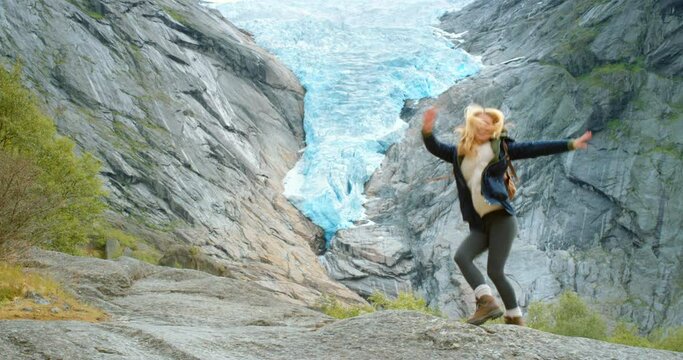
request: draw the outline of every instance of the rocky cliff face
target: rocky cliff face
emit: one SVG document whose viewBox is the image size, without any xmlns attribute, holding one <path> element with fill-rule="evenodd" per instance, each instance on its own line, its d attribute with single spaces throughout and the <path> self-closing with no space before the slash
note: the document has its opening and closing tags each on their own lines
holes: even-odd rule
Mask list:
<svg viewBox="0 0 683 360">
<path fill-rule="evenodd" d="M 423 111 L 434 104 L 441 109 L 435 132 L 445 141 L 456 141 L 452 128 L 462 121 L 462 108 L 471 101 L 502 109 L 513 123 L 512 136 L 519 140 L 573 138 L 589 128 L 595 133 L 589 150 L 516 162 L 520 189 L 513 203 L 518 213 L 519 233 L 506 267 L 506 274 L 514 282 L 520 304 L 526 307 L 532 300 L 550 300 L 564 289 L 572 289 L 596 303 L 606 315 L 635 321 L 644 332 L 658 325 L 680 325 L 683 321 L 681 256 L 683 247 L 681 207 L 683 200 L 680 170 L 683 158 L 683 6 L 675 1 L 546 1 L 476 1 L 460 12 L 445 14 L 440 27 L 463 38 L 462 46 L 470 53 L 482 56 L 485 67 L 480 74 L 459 83 L 437 98 L 406 102 L 402 117 L 411 125 L 403 141 L 390 148 L 382 165 L 367 185 L 369 224 L 340 232 L 333 241 L 333 249 L 324 257 L 333 276 L 362 294 L 377 288 L 391 292 L 413 287 L 452 316 L 467 316 L 473 309 L 473 295 L 453 261 L 453 255 L 468 231 L 459 211 L 451 166 L 428 154 L 419 135 Z M 486 255 L 476 261 L 485 272 Z"/>
<path fill-rule="evenodd" d="M 303 142 L 303 90 L 294 75 L 217 12 L 189 0 L 129 1 L 91 0 L 0 0 L 0 51 L 6 64 L 22 59 L 27 82 L 45 102 L 45 109 L 54 116 L 60 132 L 76 140 L 79 146 L 101 159 L 112 212 L 108 218 L 167 252 L 173 245 L 198 246 L 215 268 L 228 276 L 249 280 L 309 303 L 323 291 L 356 301 L 361 298 L 328 278 L 312 250 L 321 241 L 322 233 L 281 196 L 283 175 L 294 165 Z"/>
<path fill-rule="evenodd" d="M 214 276 L 202 272 L 153 266 L 128 258 L 112 261 L 89 258 L 77 258 L 58 253 L 35 252 L 24 263 L 27 269 L 47 273 L 61 280 L 82 299 L 99 306 L 111 314 L 111 320 L 101 323 L 66 321 L 45 322 L 20 320 L 0 321 L 0 352 L 4 359 L 191 359 L 349 359 L 372 358 L 411 359 L 643 359 L 681 359 L 678 353 L 619 345 L 577 337 L 564 337 L 523 327 L 498 324 L 480 327 L 408 311 L 382 311 L 359 317 L 338 321 L 298 304 L 292 303 L 292 299 L 247 281 Z"/>
</svg>

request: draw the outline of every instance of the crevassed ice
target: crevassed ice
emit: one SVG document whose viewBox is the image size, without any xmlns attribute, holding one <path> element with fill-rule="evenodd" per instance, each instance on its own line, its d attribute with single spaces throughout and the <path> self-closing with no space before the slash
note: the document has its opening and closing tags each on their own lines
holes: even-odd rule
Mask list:
<svg viewBox="0 0 683 360">
<path fill-rule="evenodd" d="M 254 34 L 256 42 L 273 53 L 296 74 L 306 89 L 304 123 L 306 147 L 300 160 L 284 179 L 285 196 L 307 216 L 324 229 L 328 240 L 340 229 L 353 226 L 354 221 L 364 219 L 364 184 L 379 166 L 388 147 L 402 138 L 407 125 L 399 117 L 404 100 L 434 96 L 444 91 L 456 81 L 479 71 L 480 63 L 463 51 L 457 49 L 433 27 L 444 12 L 464 5 L 466 1 L 394 0 L 380 1 L 242 0 L 216 6 L 230 21 Z"/>
</svg>

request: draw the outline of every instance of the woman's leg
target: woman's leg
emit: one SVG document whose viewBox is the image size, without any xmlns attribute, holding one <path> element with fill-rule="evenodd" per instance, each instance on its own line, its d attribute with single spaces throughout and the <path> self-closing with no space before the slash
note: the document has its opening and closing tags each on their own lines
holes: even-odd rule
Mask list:
<svg viewBox="0 0 683 360">
<path fill-rule="evenodd" d="M 495 299 L 492 295 L 490 287 L 487 285 L 483 276 L 473 263 L 474 258 L 485 250 L 489 246 L 489 242 L 485 233 L 477 231 L 472 231 L 465 239 L 456 252 L 455 260 L 465 278 L 474 291 L 476 302 L 476 309 L 473 315 L 466 320 L 469 324 L 479 325 L 490 319 L 494 319 L 504 314 Z"/>
<path fill-rule="evenodd" d="M 514 309 L 517 307 L 516 295 L 512 286 L 504 274 L 504 267 L 514 239 L 517 233 L 517 223 L 515 217 L 505 212 L 497 212 L 489 217 L 489 249 L 487 269 L 487 273 L 489 277 L 495 285 L 500 295 L 507 310 Z"/>
<path fill-rule="evenodd" d="M 474 264 L 473 261 L 478 255 L 485 251 L 488 246 L 487 236 L 482 232 L 472 230 L 459 247 L 456 252 L 454 259 L 460 269 L 461 272 L 472 289 L 475 290 L 480 285 L 485 285 L 486 283 L 483 275 Z"/>
</svg>

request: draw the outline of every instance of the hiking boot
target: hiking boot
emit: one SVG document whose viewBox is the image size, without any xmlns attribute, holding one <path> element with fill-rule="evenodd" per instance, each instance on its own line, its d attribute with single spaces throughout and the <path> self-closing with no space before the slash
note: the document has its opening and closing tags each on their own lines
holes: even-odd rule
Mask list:
<svg viewBox="0 0 683 360">
<path fill-rule="evenodd" d="M 499 317 L 503 315 L 504 313 L 500 308 L 496 302 L 495 298 L 490 295 L 483 295 L 478 299 L 476 301 L 476 310 L 472 317 L 467 320 L 468 323 L 475 325 L 479 325 L 485 322 L 490 319 L 494 319 Z"/>
<path fill-rule="evenodd" d="M 523 316 L 515 316 L 511 317 L 505 316 L 503 317 L 505 325 L 506 324 L 510 324 L 514 325 L 525 326 L 525 323 L 522 317 Z"/>
</svg>

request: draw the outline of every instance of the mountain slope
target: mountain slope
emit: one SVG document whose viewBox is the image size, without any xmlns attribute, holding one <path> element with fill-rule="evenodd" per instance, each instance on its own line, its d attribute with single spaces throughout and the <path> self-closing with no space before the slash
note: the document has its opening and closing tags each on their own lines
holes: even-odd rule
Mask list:
<svg viewBox="0 0 683 360">
<path fill-rule="evenodd" d="M 7 65 L 20 58 L 27 82 L 44 101 L 46 110 L 55 118 L 60 132 L 74 139 L 80 147 L 101 159 L 112 212 L 107 217 L 123 228 L 152 243 L 173 261 L 197 246 L 212 265 L 206 267 L 236 278 L 249 279 L 310 303 L 324 291 L 354 301 L 361 300 L 353 293 L 329 279 L 314 256 L 323 234 L 281 195 L 283 175 L 294 165 L 303 142 L 303 90 L 294 75 L 217 12 L 190 0 L 128 1 L 90 0 L 23 1 L 0 0 L 0 51 Z"/>
<path fill-rule="evenodd" d="M 658 325 L 680 325 L 683 321 L 681 263 L 683 248 L 681 208 L 683 184 L 677 170 L 683 165 L 683 43 L 683 13 L 679 3 L 672 1 L 476 1 L 460 11 L 443 16 L 441 28 L 462 36 L 462 48 L 481 57 L 486 67 L 477 75 L 457 84 L 437 98 L 406 102 L 402 117 L 411 125 L 404 140 L 390 149 L 382 166 L 365 187 L 370 199 L 366 207 L 372 224 L 340 232 L 325 260 L 333 276 L 361 293 L 376 287 L 390 291 L 412 287 L 453 316 L 467 316 L 473 309 L 473 296 L 452 258 L 468 231 L 458 208 L 451 166 L 428 154 L 419 135 L 423 111 L 434 104 L 441 109 L 435 132 L 445 141 L 456 141 L 452 129 L 462 121 L 462 109 L 471 101 L 502 109 L 514 125 L 511 135 L 518 140 L 573 138 L 590 128 L 595 133 L 589 150 L 520 161 L 515 164 L 520 178 L 518 197 L 512 202 L 518 212 L 519 232 L 505 270 L 515 287 L 521 305 L 526 306 L 533 300 L 551 300 L 564 289 L 572 289 L 596 303 L 604 314 L 636 322 L 644 332 Z M 477 260 L 479 268 L 486 271 L 486 254 Z"/>
</svg>

